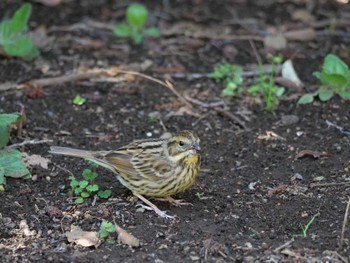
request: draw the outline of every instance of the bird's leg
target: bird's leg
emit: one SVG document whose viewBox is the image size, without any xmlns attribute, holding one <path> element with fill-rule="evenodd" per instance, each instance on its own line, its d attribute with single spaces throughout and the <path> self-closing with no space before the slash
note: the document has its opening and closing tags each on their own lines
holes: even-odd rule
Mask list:
<svg viewBox="0 0 350 263">
<path fill-rule="evenodd" d="M 163 218 L 170 219 L 175 219 L 174 217 L 167 214 L 166 213 L 165 211 L 162 211 L 155 205 L 147 199 L 141 195 L 137 194 L 133 194 L 149 206 L 141 205 L 140 206 L 146 209 L 155 211 L 157 215 L 158 215 Z"/>
<path fill-rule="evenodd" d="M 157 200 L 162 201 L 166 201 L 175 206 L 189 205 L 193 205 L 191 203 L 184 201 L 186 200 L 180 199 L 175 199 L 170 196 L 162 198 L 154 198 Z"/>
</svg>

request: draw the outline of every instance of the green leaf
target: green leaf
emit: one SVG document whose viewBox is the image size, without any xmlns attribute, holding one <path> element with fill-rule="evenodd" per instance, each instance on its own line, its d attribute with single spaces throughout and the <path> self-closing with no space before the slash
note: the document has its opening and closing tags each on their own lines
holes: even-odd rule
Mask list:
<svg viewBox="0 0 350 263">
<path fill-rule="evenodd" d="M 340 97 L 345 100 L 350 100 L 350 90 L 346 90 L 348 91 L 340 91 L 339 94 Z"/>
<path fill-rule="evenodd" d="M 77 189 L 75 188 L 79 187 L 79 182 L 73 177 L 75 179 L 71 180 L 70 185 L 73 189 Z"/>
<path fill-rule="evenodd" d="M 0 23 L 0 44 L 3 45 L 10 44 L 12 40 L 11 39 L 11 20 L 5 20 L 1 22 Z"/>
<path fill-rule="evenodd" d="M 80 204 L 84 203 L 84 198 L 80 197 L 79 196 L 76 200 L 75 198 L 75 203 Z"/>
<path fill-rule="evenodd" d="M 6 126 L 6 127 L 10 125 L 11 124 L 15 123 L 19 118 L 21 115 L 18 113 L 14 113 L 10 114 L 0 114 L 0 127 L 2 126 Z"/>
<path fill-rule="evenodd" d="M 100 198 L 106 199 L 110 197 L 112 193 L 112 191 L 108 189 L 108 190 L 101 191 L 97 191 L 99 192 L 97 193 Z"/>
<path fill-rule="evenodd" d="M 300 104 L 305 104 L 312 103 L 314 100 L 314 96 L 316 95 L 312 94 L 304 94 L 298 101 L 297 103 Z"/>
<path fill-rule="evenodd" d="M 91 195 L 87 192 L 83 192 L 79 195 L 83 198 L 86 198 L 90 196 Z"/>
<path fill-rule="evenodd" d="M 115 225 L 112 223 L 107 221 L 103 221 L 101 225 L 101 229 L 103 229 L 110 233 L 114 233 L 116 231 L 115 229 Z"/>
<path fill-rule="evenodd" d="M 0 166 L 0 185 L 6 184 L 5 183 L 5 169 L 4 168 Z"/>
<path fill-rule="evenodd" d="M 9 125 L 16 122 L 20 117 L 20 115 L 19 113 L 16 113 L 12 114 L 0 114 L 0 148 L 1 148 L 7 145 L 9 141 L 10 137 Z"/>
<path fill-rule="evenodd" d="M 11 43 L 9 44 L 4 45 L 4 50 L 7 55 L 15 57 L 19 57 L 24 58 L 29 60 L 39 56 L 40 53 L 39 50 L 33 43 L 30 39 L 24 36 L 21 36 Z"/>
<path fill-rule="evenodd" d="M 160 30 L 158 28 L 152 27 L 150 28 L 148 28 L 143 31 L 143 32 L 145 36 L 158 37 L 160 36 Z"/>
<path fill-rule="evenodd" d="M 101 238 L 105 238 L 109 236 L 109 233 L 103 228 L 102 227 L 99 231 L 99 237 Z"/>
<path fill-rule="evenodd" d="M 89 183 L 88 181 L 84 180 L 83 180 L 79 182 L 79 187 L 83 189 L 87 187 Z"/>
<path fill-rule="evenodd" d="M 22 5 L 21 8 L 16 11 L 12 19 L 11 28 L 11 34 L 12 36 L 18 33 L 24 32 L 28 30 L 27 25 L 31 12 L 32 8 L 31 4 L 27 3 L 26 3 Z"/>
<path fill-rule="evenodd" d="M 330 89 L 326 88 L 320 88 L 317 93 L 320 100 L 324 102 L 324 101 L 328 101 L 329 100 L 334 96 L 334 92 Z"/>
<path fill-rule="evenodd" d="M 82 172 L 82 176 L 84 177 L 84 179 L 91 181 L 92 181 L 98 177 L 98 174 L 89 169 L 84 169 L 83 174 Z"/>
<path fill-rule="evenodd" d="M 277 97 L 279 97 L 283 95 L 285 91 L 285 88 L 281 87 L 280 87 L 276 89 L 275 93 Z"/>
<path fill-rule="evenodd" d="M 117 24 L 119 25 L 115 25 L 113 29 L 114 34 L 115 34 L 120 37 L 129 37 L 131 34 L 129 26 L 125 24 Z"/>
<path fill-rule="evenodd" d="M 134 43 L 137 44 L 138 44 L 142 43 L 143 39 L 143 35 L 137 32 L 133 32 L 131 36 L 131 39 L 132 37 Z"/>
<path fill-rule="evenodd" d="M 21 158 L 22 158 L 21 154 L 22 153 L 17 150 L 11 149 L 13 150 L 4 150 L 0 151 L 0 166 L 4 171 L 4 176 L 8 177 L 19 178 L 27 179 L 31 178 L 31 175 L 29 171 L 25 165 L 21 162 Z"/>
<path fill-rule="evenodd" d="M 72 103 L 75 105 L 79 106 L 83 105 L 86 101 L 87 99 L 79 95 L 76 95 L 74 98 Z"/>
<path fill-rule="evenodd" d="M 99 188 L 97 184 L 93 184 L 95 185 L 89 185 L 85 188 L 90 192 L 95 192 L 99 190 Z"/>
<path fill-rule="evenodd" d="M 328 54 L 325 59 L 324 61 L 323 68 L 323 72 L 325 72 L 327 74 L 332 74 L 344 76 L 347 76 L 349 70 L 347 65 L 339 58 L 335 55 L 331 54 Z"/>
<path fill-rule="evenodd" d="M 144 28 L 143 27 L 144 25 L 147 20 L 148 16 L 148 11 L 146 7 L 144 5 L 140 4 L 132 4 L 127 8 L 126 13 L 126 15 L 127 21 L 129 25 L 138 29 Z"/>
</svg>

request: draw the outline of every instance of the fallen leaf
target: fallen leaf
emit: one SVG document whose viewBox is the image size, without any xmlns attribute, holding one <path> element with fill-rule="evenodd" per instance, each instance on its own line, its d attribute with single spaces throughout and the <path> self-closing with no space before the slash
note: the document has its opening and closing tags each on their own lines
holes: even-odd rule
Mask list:
<svg viewBox="0 0 350 263">
<path fill-rule="evenodd" d="M 281 33 L 275 33 L 277 34 L 270 35 L 264 38 L 264 44 L 265 48 L 269 49 L 278 50 L 282 50 L 286 48 L 288 43 L 286 37 Z"/>
<path fill-rule="evenodd" d="M 292 61 L 288 59 L 288 60 L 285 61 L 282 66 L 282 73 L 281 71 L 282 77 L 283 77 L 291 81 L 298 87 L 302 87 L 303 85 L 296 72 L 293 65 Z"/>
<path fill-rule="evenodd" d="M 298 9 L 294 11 L 291 16 L 293 20 L 301 21 L 305 23 L 310 23 L 315 21 L 316 20 L 315 16 L 310 13 L 310 12 L 305 9 Z"/>
<path fill-rule="evenodd" d="M 310 150 L 303 150 L 301 151 L 296 155 L 295 160 L 299 159 L 306 156 L 311 156 L 316 159 L 318 159 L 324 157 L 328 157 L 329 155 L 329 154 L 323 151 L 323 152 L 316 151 Z"/>
<path fill-rule="evenodd" d="M 71 232 L 66 232 L 65 234 L 68 240 L 68 242 L 73 242 L 80 245 L 85 247 L 89 247 L 93 246 L 98 247 L 100 244 L 100 240 L 98 236 L 98 232 L 94 231 L 84 231 L 78 226 L 71 225 Z"/>
<path fill-rule="evenodd" d="M 140 243 L 138 239 L 131 234 L 129 233 L 125 230 L 120 227 L 116 224 L 115 225 L 116 232 L 118 235 L 118 241 L 124 244 L 134 247 L 139 247 L 140 245 Z"/>
<path fill-rule="evenodd" d="M 274 132 L 272 131 L 266 131 L 266 133 L 264 134 L 259 135 L 257 138 L 257 139 L 262 140 L 286 140 L 285 138 L 280 136 Z"/>
<path fill-rule="evenodd" d="M 39 165 L 40 166 L 45 169 L 48 169 L 48 165 L 51 161 L 50 160 L 39 155 L 34 154 L 32 155 L 28 155 L 27 153 L 23 152 L 22 155 L 22 160 L 26 165 L 27 167 L 31 167 Z"/>
<path fill-rule="evenodd" d="M 293 30 L 283 33 L 283 35 L 287 40 L 292 41 L 300 41 L 305 42 L 313 40 L 316 38 L 316 31 L 312 28 L 307 28 L 305 29 Z"/>
</svg>

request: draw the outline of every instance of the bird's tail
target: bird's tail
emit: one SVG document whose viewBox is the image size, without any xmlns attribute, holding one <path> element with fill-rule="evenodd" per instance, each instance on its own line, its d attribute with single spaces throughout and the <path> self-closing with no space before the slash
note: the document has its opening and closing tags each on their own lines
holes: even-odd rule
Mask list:
<svg viewBox="0 0 350 263">
<path fill-rule="evenodd" d="M 78 157 L 86 159 L 94 159 L 94 153 L 91 151 L 82 150 L 78 149 L 75 149 L 67 147 L 51 146 L 50 149 L 49 153 L 50 153 L 69 156 Z"/>
<path fill-rule="evenodd" d="M 50 149 L 49 153 L 68 156 L 83 158 L 87 160 L 91 161 L 99 165 L 111 170 L 115 173 L 115 167 L 108 162 L 104 157 L 109 152 L 104 152 L 102 151 L 98 152 L 75 149 L 67 147 L 51 146 Z"/>
</svg>

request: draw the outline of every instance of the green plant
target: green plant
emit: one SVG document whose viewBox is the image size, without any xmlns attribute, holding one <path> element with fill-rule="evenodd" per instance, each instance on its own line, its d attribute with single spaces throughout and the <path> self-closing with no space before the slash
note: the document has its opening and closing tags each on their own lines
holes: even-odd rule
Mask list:
<svg viewBox="0 0 350 263">
<path fill-rule="evenodd" d="M 328 54 L 325 58 L 321 72 L 314 72 L 313 75 L 317 77 L 320 81 L 322 85 L 316 92 L 303 95 L 298 101 L 298 104 L 305 104 L 313 102 L 315 97 L 317 97 L 322 101 L 327 101 L 331 99 L 337 93 L 342 99 L 349 100 L 350 98 L 350 72 L 349 68 L 341 59 L 336 56 L 332 54 Z"/>
<path fill-rule="evenodd" d="M 305 237 L 303 238 L 307 237 L 307 232 L 311 225 L 315 220 L 316 218 L 319 214 L 315 214 L 307 223 L 308 224 L 303 225 L 302 223 L 300 226 L 301 230 L 301 234 L 294 235 L 294 236 L 299 237 Z"/>
<path fill-rule="evenodd" d="M 92 194 L 96 194 L 101 198 L 106 199 L 110 197 L 111 195 L 111 190 L 108 189 L 103 191 L 99 190 L 99 186 L 93 182 L 98 176 L 99 175 L 95 172 L 89 169 L 85 169 L 82 173 L 83 180 L 78 180 L 73 176 L 69 176 L 70 184 L 75 195 L 78 196 L 75 200 L 75 204 L 76 203 L 80 204 L 84 202 L 86 198 L 90 197 Z"/>
<path fill-rule="evenodd" d="M 145 23 L 147 22 L 148 16 L 148 12 L 147 8 L 143 5 L 139 4 L 131 4 L 126 11 L 126 16 L 127 24 L 119 24 L 115 25 L 113 31 L 116 35 L 120 37 L 131 38 L 135 44 L 140 44 L 145 36 L 158 37 L 160 36 L 160 32 L 158 28 L 152 27 L 148 28 L 144 28 Z"/>
<path fill-rule="evenodd" d="M 285 90 L 284 88 L 279 86 L 275 85 L 275 76 L 276 66 L 281 63 L 283 59 L 281 55 L 277 55 L 270 58 L 269 60 L 271 69 L 269 74 L 264 74 L 262 65 L 263 64 L 259 63 L 259 83 L 255 85 L 250 86 L 248 90 L 249 93 L 254 96 L 262 96 L 264 99 L 267 111 L 273 111 L 277 106 L 279 96 L 280 98 L 284 94 Z"/>
<path fill-rule="evenodd" d="M 22 178 L 26 179 L 31 177 L 30 173 L 26 166 L 21 162 L 22 157 L 21 153 L 17 150 L 13 149 L 7 149 L 4 147 L 8 144 L 10 137 L 10 125 L 18 122 L 22 120 L 21 114 L 17 113 L 11 114 L 0 114 L 0 191 L 4 191 L 4 186 L 3 186 L 6 182 L 6 177 Z"/>
<path fill-rule="evenodd" d="M 238 94 L 240 94 L 243 90 L 243 88 L 239 86 L 243 84 L 243 79 L 242 75 L 243 71 L 241 67 L 235 65 L 229 64 L 221 64 L 214 68 L 214 71 L 210 74 L 211 78 L 212 78 L 219 82 L 223 82 L 225 84 L 225 88 L 220 95 L 225 96 L 232 96 Z"/>
<path fill-rule="evenodd" d="M 111 234 L 116 232 L 116 229 L 114 224 L 110 222 L 106 221 L 103 221 L 100 227 L 99 233 L 99 237 L 104 240 L 107 239 L 110 235 Z"/>
<path fill-rule="evenodd" d="M 39 50 L 33 43 L 30 38 L 27 37 L 25 33 L 29 30 L 27 25 L 31 12 L 32 7 L 30 3 L 26 3 L 21 6 L 15 13 L 11 19 L 0 21 L 0 47 L 8 56 L 19 57 L 27 59 L 32 59 L 36 57 L 40 54 Z"/>
<path fill-rule="evenodd" d="M 195 196 L 200 200 L 203 199 L 204 195 L 204 192 L 196 192 Z"/>
<path fill-rule="evenodd" d="M 73 100 L 73 104 L 79 106 L 83 105 L 86 101 L 86 98 L 83 97 L 79 95 L 76 95 Z"/>
</svg>

